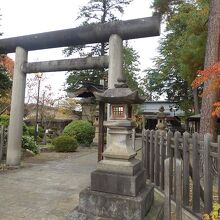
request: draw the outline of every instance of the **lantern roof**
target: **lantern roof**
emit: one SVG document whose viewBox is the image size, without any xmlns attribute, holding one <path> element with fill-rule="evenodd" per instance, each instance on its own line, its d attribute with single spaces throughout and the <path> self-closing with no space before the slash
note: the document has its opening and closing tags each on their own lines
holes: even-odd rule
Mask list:
<svg viewBox="0 0 220 220">
<path fill-rule="evenodd" d="M 95 92 L 94 93 L 95 96 L 97 100 L 105 103 L 122 104 L 140 104 L 144 102 L 146 98 L 147 97 L 140 96 L 138 93 L 138 91 L 132 91 L 127 85 L 123 80 L 118 80 L 118 84 L 115 84 L 115 88 L 108 89 L 101 93 Z"/>
</svg>

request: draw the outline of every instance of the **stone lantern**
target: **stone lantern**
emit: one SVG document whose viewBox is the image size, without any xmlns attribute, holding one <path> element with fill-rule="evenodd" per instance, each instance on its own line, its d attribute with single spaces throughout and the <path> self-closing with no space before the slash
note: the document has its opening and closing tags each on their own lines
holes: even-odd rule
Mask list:
<svg viewBox="0 0 220 220">
<path fill-rule="evenodd" d="M 166 126 L 166 122 L 165 120 L 166 116 L 164 112 L 164 110 L 165 110 L 163 106 L 161 106 L 158 113 L 157 114 L 157 123 L 156 128 L 159 130 L 165 130 Z"/>
<path fill-rule="evenodd" d="M 136 127 L 136 123 L 129 119 L 129 104 L 135 104 L 144 102 L 144 99 L 139 96 L 137 91 L 133 92 L 127 87 L 124 80 L 119 79 L 117 84 L 115 86 L 116 88 L 109 89 L 102 93 L 95 93 L 96 99 L 105 103 L 110 103 L 109 112 L 109 119 L 103 123 L 108 129 L 108 136 L 109 134 L 108 143 L 108 148 L 104 151 L 103 155 L 105 159 L 98 164 L 98 169 L 102 169 L 104 164 L 108 165 L 108 169 L 110 169 L 109 165 L 111 164 L 114 166 L 115 163 L 114 158 L 118 162 L 120 158 L 123 162 L 131 162 L 131 159 L 135 157 L 136 153 L 129 144 L 129 138 L 132 133 L 132 129 Z"/>
<path fill-rule="evenodd" d="M 96 99 L 101 102 L 109 103 L 109 119 L 103 123 L 108 129 L 108 140 L 107 138 L 108 145 L 103 154 L 104 159 L 97 164 L 97 168 L 91 175 L 91 191 L 86 191 L 87 199 L 92 197 L 96 203 L 96 210 L 106 210 L 106 215 L 111 216 L 109 219 L 125 219 L 126 215 L 130 217 L 129 219 L 143 219 L 150 207 L 153 201 L 153 187 L 150 185 L 146 186 L 146 180 L 145 173 L 142 162 L 136 158 L 135 160 L 136 153 L 132 147 L 129 139 L 132 133 L 132 129 L 136 127 L 136 123 L 130 120 L 129 115 L 129 105 L 132 104 L 144 103 L 145 98 L 139 96 L 137 91 L 131 91 L 127 86 L 124 80 L 119 78 L 117 84 L 115 84 L 115 88 L 109 89 L 102 93 L 95 93 Z M 110 209 L 104 206 L 112 207 Z M 116 218 L 112 218 L 115 216 L 119 216 Z"/>
</svg>

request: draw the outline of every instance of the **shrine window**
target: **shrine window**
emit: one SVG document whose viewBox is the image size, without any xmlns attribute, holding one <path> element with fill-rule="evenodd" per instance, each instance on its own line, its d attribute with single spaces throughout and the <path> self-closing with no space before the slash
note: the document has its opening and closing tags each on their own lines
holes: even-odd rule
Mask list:
<svg viewBox="0 0 220 220">
<path fill-rule="evenodd" d="M 113 105 L 112 108 L 112 118 L 115 119 L 121 119 L 125 118 L 125 107 L 121 105 Z"/>
</svg>

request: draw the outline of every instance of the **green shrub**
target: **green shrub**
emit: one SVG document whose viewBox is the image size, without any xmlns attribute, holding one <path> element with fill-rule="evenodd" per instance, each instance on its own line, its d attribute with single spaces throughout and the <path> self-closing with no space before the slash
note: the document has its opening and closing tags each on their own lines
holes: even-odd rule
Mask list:
<svg viewBox="0 0 220 220">
<path fill-rule="evenodd" d="M 78 145 L 77 140 L 73 137 L 62 135 L 60 136 L 59 136 L 52 141 L 54 142 L 52 142 L 55 147 L 55 150 L 58 152 L 73 152 L 77 149 Z"/>
<path fill-rule="evenodd" d="M 35 142 L 34 139 L 34 137 L 26 135 L 23 135 L 22 138 L 22 147 L 23 149 L 27 149 L 30 150 L 36 154 L 40 152 L 39 151 L 38 147 Z"/>
<path fill-rule="evenodd" d="M 10 119 L 9 115 L 3 114 L 1 115 L 0 116 L 0 125 L 6 126 L 6 128 L 9 124 L 9 117 Z"/>
<path fill-rule="evenodd" d="M 28 127 L 24 122 L 23 124 L 23 135 L 25 135 L 29 136 L 29 134 L 30 136 Z"/>
<path fill-rule="evenodd" d="M 40 126 L 38 126 L 38 136 L 42 139 L 44 135 L 44 129 Z M 29 125 L 28 130 L 30 136 L 34 136 L 35 130 L 35 126 L 30 126 Z"/>
<path fill-rule="evenodd" d="M 47 143 L 50 144 L 54 141 L 52 139 L 47 137 L 46 140 Z"/>
<path fill-rule="evenodd" d="M 92 143 L 94 137 L 95 131 L 94 126 L 93 128 L 92 124 L 87 121 L 79 120 L 77 120 L 72 122 L 65 127 L 63 131 L 64 134 L 67 135 L 74 137 L 75 136 L 79 144 L 84 144 L 88 146 Z"/>
</svg>

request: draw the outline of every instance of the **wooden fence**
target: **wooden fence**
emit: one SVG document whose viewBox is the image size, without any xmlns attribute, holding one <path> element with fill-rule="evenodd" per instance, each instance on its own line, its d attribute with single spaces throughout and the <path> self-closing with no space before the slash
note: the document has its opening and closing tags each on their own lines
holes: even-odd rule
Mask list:
<svg viewBox="0 0 220 220">
<path fill-rule="evenodd" d="M 3 126 L 0 126 L 0 162 L 3 160 L 6 154 L 7 136 L 7 132 L 8 128 Z"/>
<path fill-rule="evenodd" d="M 200 139 L 198 133 L 194 133 L 191 135 L 186 132 L 183 135 L 179 132 L 172 133 L 171 131 L 167 132 L 163 131 L 148 130 L 144 130 L 142 136 L 143 150 L 143 154 L 142 156 L 147 178 L 160 190 L 164 193 L 165 181 L 165 159 L 169 157 L 169 172 L 166 171 L 169 179 L 169 192 L 170 196 L 174 201 L 180 196 L 179 193 L 181 191 L 182 205 L 185 209 L 190 210 L 197 216 L 201 216 L 201 213 L 210 213 L 214 200 L 220 204 L 220 176 L 218 171 L 220 171 L 220 151 L 220 135 L 216 144 L 212 142 L 212 136 L 209 134 L 204 135 L 203 141 Z M 181 162 L 182 169 L 181 184 L 175 181 L 180 181 L 177 177 L 177 167 L 176 162 L 178 158 Z M 214 197 L 213 194 L 213 189 L 214 191 Z"/>
</svg>

